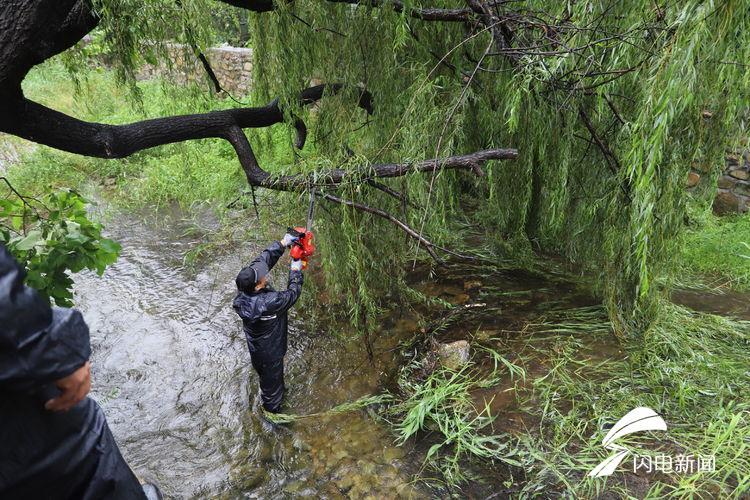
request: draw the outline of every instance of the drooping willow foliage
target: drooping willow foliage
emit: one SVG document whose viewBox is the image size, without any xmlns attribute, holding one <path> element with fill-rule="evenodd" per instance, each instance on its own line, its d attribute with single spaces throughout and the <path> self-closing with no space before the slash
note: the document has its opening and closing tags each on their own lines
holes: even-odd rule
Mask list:
<svg viewBox="0 0 750 500">
<path fill-rule="evenodd" d="M 490 23 L 427 21 L 412 16 L 415 9 L 437 5 L 408 1 L 399 9 L 389 2 L 353 4 L 316 0 L 277 3 L 274 12 L 231 14 L 250 17 L 249 29 L 255 58 L 253 102 L 263 102 L 279 96 L 288 111 L 304 118 L 311 130 L 310 144 L 295 162 L 262 165 L 271 172 L 305 172 L 383 162 L 440 157 L 490 147 L 516 147 L 520 153 L 517 161 L 486 165 L 484 178 L 466 172 L 438 171 L 385 182 L 408 195 L 408 205 L 362 183 L 341 185 L 338 195 L 384 208 L 443 245 L 456 244 L 459 225 L 483 236 L 472 240 L 493 249 L 499 239 L 518 252 L 531 250 L 561 254 L 584 272 L 595 274 L 615 324 L 620 332 L 641 332 L 653 317 L 660 292 L 654 282 L 669 272 L 675 237 L 684 221 L 685 183 L 691 164 L 707 165 L 718 172 L 726 149 L 742 137 L 748 82 L 746 62 L 750 60 L 750 4 L 740 0 L 660 2 L 650 0 L 490 2 L 499 22 Z M 373 316 L 384 287 L 402 282 L 404 263 L 417 252 L 397 228 L 369 214 L 330 204 L 317 213 L 320 249 L 332 295 L 347 297 L 353 317 Z M 104 22 L 109 41 L 120 54 L 131 54 L 138 38 L 178 39 L 189 31 L 203 46 L 214 41 L 203 18 L 214 2 L 193 0 L 170 6 L 149 2 L 148 19 L 134 31 L 123 31 L 120 18 Z M 311 110 L 298 109 L 295 94 L 315 81 L 346 83 L 349 91 L 326 98 Z M 359 87 L 374 95 L 374 114 L 368 118 L 355 104 Z M 132 0 L 101 0 L 101 9 L 111 12 L 137 9 Z M 466 8 L 461 2 L 440 1 L 438 7 Z M 188 29 L 181 29 L 167 12 L 173 12 Z M 496 33 L 503 32 L 507 46 L 501 48 Z"/>
</svg>

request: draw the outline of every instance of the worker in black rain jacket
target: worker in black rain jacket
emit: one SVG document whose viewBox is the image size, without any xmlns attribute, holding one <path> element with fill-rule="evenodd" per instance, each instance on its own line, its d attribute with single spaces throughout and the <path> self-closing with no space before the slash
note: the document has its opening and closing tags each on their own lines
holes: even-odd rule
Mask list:
<svg viewBox="0 0 750 500">
<path fill-rule="evenodd" d="M 35 291 L 23 285 L 24 272 L 4 247 L 0 244 L 0 499 L 129 499 L 160 498 L 158 491 L 151 485 L 147 485 L 146 493 L 122 457 L 100 407 L 86 395 L 90 388 L 90 357 L 89 330 L 79 311 L 65 308 L 51 308 L 47 301 Z"/>
<path fill-rule="evenodd" d="M 291 263 L 287 290 L 275 291 L 267 282 L 267 275 L 288 247 L 299 238 L 287 233 L 282 240 L 274 242 L 238 274 L 236 281 L 239 292 L 233 302 L 234 309 L 242 319 L 252 364 L 259 377 L 261 398 L 264 409 L 269 412 L 279 413 L 285 389 L 283 374 L 284 370 L 283 359 L 287 349 L 287 312 L 295 303 L 300 295 L 303 282 L 302 261 L 293 259 Z"/>
</svg>

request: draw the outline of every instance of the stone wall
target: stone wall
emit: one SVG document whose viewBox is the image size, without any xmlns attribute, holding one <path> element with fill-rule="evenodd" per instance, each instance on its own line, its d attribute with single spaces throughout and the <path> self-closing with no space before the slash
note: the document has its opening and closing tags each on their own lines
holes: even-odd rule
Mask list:
<svg viewBox="0 0 750 500">
<path fill-rule="evenodd" d="M 253 65 L 252 60 L 252 49 L 226 46 L 208 49 L 205 54 L 223 89 L 232 94 L 240 96 L 248 93 L 250 84 L 250 77 Z M 213 87 L 201 63 L 189 47 L 174 44 L 167 47 L 170 55 L 171 67 L 162 61 L 156 65 L 145 64 L 138 72 L 138 79 L 149 79 L 159 76 L 164 77 L 177 84 L 185 84 L 195 82 Z"/>
<path fill-rule="evenodd" d="M 724 168 L 717 181 L 717 189 L 713 204 L 713 210 L 718 215 L 725 215 L 735 213 L 744 213 L 750 211 L 750 152 L 726 154 Z M 687 189 L 700 197 L 709 189 L 713 191 L 713 187 L 707 183 L 716 175 L 711 173 L 711 166 L 695 164 L 689 173 L 687 181 Z"/>
<path fill-rule="evenodd" d="M 731 154 L 726 157 L 726 166 L 717 182 L 717 193 L 713 206 L 715 213 L 720 215 L 732 213 L 746 213 L 750 208 L 750 152 L 746 152 L 742 154 Z"/>
</svg>

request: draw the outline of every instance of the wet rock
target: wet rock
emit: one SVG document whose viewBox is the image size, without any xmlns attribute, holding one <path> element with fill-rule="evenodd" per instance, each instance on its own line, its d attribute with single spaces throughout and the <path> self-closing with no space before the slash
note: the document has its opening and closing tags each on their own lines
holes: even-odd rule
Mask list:
<svg viewBox="0 0 750 500">
<path fill-rule="evenodd" d="M 740 200 L 737 196 L 730 192 L 719 192 L 716 197 L 713 204 L 713 211 L 718 215 L 725 215 L 739 212 L 741 204 Z"/>
<path fill-rule="evenodd" d="M 342 478 L 335 482 L 337 487 L 344 492 L 347 492 L 356 482 L 356 473 L 350 473 L 342 477 Z"/>
<path fill-rule="evenodd" d="M 323 498 L 331 500 L 336 500 L 346 498 L 342 493 L 340 489 L 333 483 L 328 483 L 323 486 L 321 491 L 317 498 Z"/>
<path fill-rule="evenodd" d="M 374 474 L 375 470 L 375 464 L 369 461 L 362 460 L 358 460 L 357 465 L 359 472 L 364 475 Z"/>
<path fill-rule="evenodd" d="M 269 443 L 262 439 L 258 444 L 257 448 L 256 459 L 260 462 L 265 463 L 273 461 L 273 446 Z"/>
<path fill-rule="evenodd" d="M 287 484 L 283 489 L 284 492 L 289 493 L 297 493 L 301 491 L 305 486 L 305 482 L 301 480 L 296 480 Z"/>
<path fill-rule="evenodd" d="M 262 468 L 257 467 L 251 469 L 247 471 L 242 474 L 242 481 L 243 489 L 249 490 L 255 488 L 265 481 L 267 480 L 268 476 L 266 470 Z"/>
<path fill-rule="evenodd" d="M 305 499 L 316 500 L 322 497 L 318 493 L 314 488 L 309 487 L 300 491 L 296 494 L 296 498 Z"/>
<path fill-rule="evenodd" d="M 690 188 L 695 187 L 699 182 L 701 177 L 698 173 L 694 172 L 690 172 L 688 176 L 687 183 L 687 187 Z"/>
<path fill-rule="evenodd" d="M 420 497 L 418 490 L 412 485 L 408 483 L 402 483 L 397 486 L 396 491 L 398 498 L 403 498 L 407 499 L 418 498 Z"/>
<path fill-rule="evenodd" d="M 394 466 L 389 464 L 384 466 L 379 472 L 379 476 L 385 479 L 395 479 L 398 475 L 398 469 Z M 395 457 L 398 458 L 403 458 L 401 457 Z"/>
<path fill-rule="evenodd" d="M 405 452 L 402 448 L 398 447 L 392 447 L 384 450 L 383 454 L 383 458 L 384 462 L 390 464 L 392 461 L 400 459 L 405 456 Z"/>
<path fill-rule="evenodd" d="M 292 445 L 296 450 L 301 451 L 310 451 L 311 449 L 310 445 L 298 437 L 295 437 L 293 440 Z"/>
<path fill-rule="evenodd" d="M 498 337 L 500 335 L 500 331 L 495 329 L 480 329 L 474 334 L 474 338 L 478 341 L 483 342 L 489 341 L 490 339 Z"/>
<path fill-rule="evenodd" d="M 729 175 L 737 179 L 743 180 L 747 180 L 750 179 L 750 174 L 747 170 L 741 169 L 737 169 L 729 172 Z"/>
<path fill-rule="evenodd" d="M 445 367 L 452 370 L 456 370 L 467 363 L 468 363 L 470 355 L 470 348 L 469 343 L 465 340 L 461 340 L 446 344 L 438 344 L 437 353 L 441 363 Z"/>
</svg>

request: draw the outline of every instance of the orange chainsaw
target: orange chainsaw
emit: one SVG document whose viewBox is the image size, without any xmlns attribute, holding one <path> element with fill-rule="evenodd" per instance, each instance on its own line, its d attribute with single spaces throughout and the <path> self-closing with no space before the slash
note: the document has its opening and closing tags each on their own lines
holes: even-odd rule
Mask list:
<svg viewBox="0 0 750 500">
<path fill-rule="evenodd" d="M 302 261 L 302 268 L 306 269 L 308 263 L 308 259 L 315 253 L 315 247 L 313 243 L 314 235 L 312 231 L 313 215 L 314 209 L 315 195 L 314 188 L 310 192 L 310 199 L 307 217 L 307 227 L 303 227 L 287 228 L 288 233 L 298 238 L 292 245 L 290 252 L 291 259 L 298 259 Z"/>
</svg>

